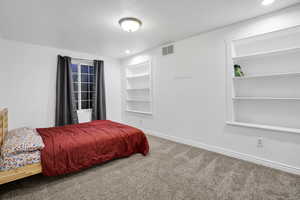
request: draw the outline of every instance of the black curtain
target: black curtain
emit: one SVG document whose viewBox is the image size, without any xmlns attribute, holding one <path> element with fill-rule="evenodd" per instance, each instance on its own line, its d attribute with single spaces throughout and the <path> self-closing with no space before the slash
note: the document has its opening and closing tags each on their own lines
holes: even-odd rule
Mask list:
<svg viewBox="0 0 300 200">
<path fill-rule="evenodd" d="M 104 62 L 99 60 L 94 60 L 95 74 L 95 95 L 93 96 L 92 109 L 92 120 L 106 120 L 106 108 L 105 91 L 104 72 Z"/>
<path fill-rule="evenodd" d="M 69 124 L 74 124 L 78 123 L 78 118 L 76 108 L 75 100 L 73 83 L 72 76 L 71 63 L 71 59 L 70 57 L 62 56 L 58 55 L 57 69 L 56 92 L 56 106 L 55 125 L 57 126 L 61 126 Z"/>
</svg>

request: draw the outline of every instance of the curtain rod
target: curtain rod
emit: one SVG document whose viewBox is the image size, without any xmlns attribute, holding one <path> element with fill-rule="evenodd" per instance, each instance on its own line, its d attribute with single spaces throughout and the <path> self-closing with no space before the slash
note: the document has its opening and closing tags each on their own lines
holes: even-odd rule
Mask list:
<svg viewBox="0 0 300 200">
<path fill-rule="evenodd" d="M 89 61 L 93 62 L 94 60 L 89 59 L 79 58 L 71 57 L 71 59 L 80 60 Z"/>
</svg>

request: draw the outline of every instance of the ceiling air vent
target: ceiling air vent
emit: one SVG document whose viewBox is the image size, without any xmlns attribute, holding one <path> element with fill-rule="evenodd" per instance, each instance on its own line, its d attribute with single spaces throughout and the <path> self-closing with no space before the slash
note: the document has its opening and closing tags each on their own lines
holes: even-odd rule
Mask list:
<svg viewBox="0 0 300 200">
<path fill-rule="evenodd" d="M 162 50 L 162 54 L 163 56 L 171 54 L 175 53 L 174 52 L 174 45 L 170 45 L 170 46 L 163 47 Z"/>
</svg>

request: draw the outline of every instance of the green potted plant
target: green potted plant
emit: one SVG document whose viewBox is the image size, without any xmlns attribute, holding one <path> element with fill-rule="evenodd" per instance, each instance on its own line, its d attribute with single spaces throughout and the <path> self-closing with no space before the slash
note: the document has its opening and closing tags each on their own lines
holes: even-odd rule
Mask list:
<svg viewBox="0 0 300 200">
<path fill-rule="evenodd" d="M 240 77 L 244 76 L 244 74 L 242 70 L 240 65 L 234 65 L 234 69 L 235 77 Z"/>
</svg>

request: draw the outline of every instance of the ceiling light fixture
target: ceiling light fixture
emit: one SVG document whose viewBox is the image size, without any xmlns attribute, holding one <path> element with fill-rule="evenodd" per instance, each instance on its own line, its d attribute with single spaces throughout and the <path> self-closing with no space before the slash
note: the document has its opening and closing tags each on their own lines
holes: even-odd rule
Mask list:
<svg viewBox="0 0 300 200">
<path fill-rule="evenodd" d="M 125 52 L 126 54 L 130 54 L 132 52 L 130 50 L 126 50 Z"/>
<path fill-rule="evenodd" d="M 275 0 L 263 0 L 262 3 L 262 5 L 266 6 L 271 4 L 274 3 Z"/>
<path fill-rule="evenodd" d="M 119 20 L 119 23 L 123 30 L 129 32 L 134 32 L 138 30 L 142 25 L 142 23 L 139 19 L 130 17 L 126 18 L 123 18 Z"/>
</svg>

